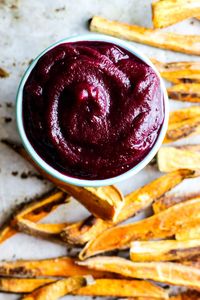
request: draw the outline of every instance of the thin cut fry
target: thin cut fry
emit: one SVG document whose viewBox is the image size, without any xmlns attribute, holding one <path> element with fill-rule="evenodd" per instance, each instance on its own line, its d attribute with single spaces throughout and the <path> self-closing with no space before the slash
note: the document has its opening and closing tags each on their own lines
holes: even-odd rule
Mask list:
<svg viewBox="0 0 200 300">
<path fill-rule="evenodd" d="M 0 292 L 19 293 L 29 293 L 33 291 L 37 288 L 41 286 L 45 285 L 52 282 L 55 282 L 55 279 L 46 279 L 48 278 L 38 279 L 20 278 L 21 279 L 15 278 L 0 278 Z"/>
<path fill-rule="evenodd" d="M 126 259 L 118 257 L 112 257 L 100 256 L 98 257 L 90 258 L 83 262 L 78 262 L 79 265 L 86 266 L 93 269 L 104 271 L 108 271 L 119 274 L 123 276 L 142 279 L 149 279 L 170 284 L 179 286 L 183 286 L 197 290 L 200 290 L 200 270 L 193 267 L 185 266 L 181 264 L 177 263 L 165 262 L 147 262 L 149 263 L 141 262 L 132 262 Z"/>
<path fill-rule="evenodd" d="M 29 202 L 31 203 L 26 204 L 13 216 L 11 218 L 0 230 L 0 243 L 2 243 L 9 238 L 17 233 L 16 226 L 17 222 L 16 219 L 20 219 L 24 218 L 28 220 L 33 222 L 37 222 L 45 217 L 54 210 L 60 205 L 66 203 L 69 199 L 69 198 L 66 193 L 65 193 L 61 191 L 55 190 L 51 192 L 46 194 L 39 199 Z"/>
<path fill-rule="evenodd" d="M 174 147 L 161 147 L 157 154 L 157 163 L 158 167 L 161 172 L 170 172 L 181 168 L 194 169 L 192 170 L 199 169 L 200 169 L 200 152 L 198 152 L 194 150 L 190 150 L 182 149 Z M 198 150 L 198 146 L 197 144 L 197 148 Z"/>
<path fill-rule="evenodd" d="M 49 224 L 37 224 L 28 220 L 22 219 L 17 219 L 17 225 L 18 230 L 27 234 L 39 237 L 46 238 L 55 239 L 59 239 L 60 241 L 60 234 L 62 231 L 67 225 L 67 223 Z"/>
<path fill-rule="evenodd" d="M 171 240 L 149 241 L 135 241 L 131 243 L 130 256 L 132 261 L 138 262 L 163 261 L 178 261 L 189 258 L 200 253 L 200 239 L 195 240 L 188 240 L 181 241 Z"/>
<path fill-rule="evenodd" d="M 68 257 L 60 257 L 56 258 L 42 260 L 30 260 L 6 261 L 0 262 L 0 276 L 12 277 L 30 277 L 28 278 L 37 277 L 65 277 L 74 276 L 91 275 L 95 278 L 112 278 L 113 276 L 111 273 L 94 271 L 90 270 L 87 268 L 79 266 L 75 263 L 75 259 Z"/>
<path fill-rule="evenodd" d="M 122 194 L 117 187 L 113 186 L 106 186 L 97 188 L 87 187 L 81 187 L 75 186 L 65 183 L 60 182 L 46 173 L 34 162 L 23 148 L 22 146 L 14 144 L 13 142 L 6 140 L 2 141 L 14 150 L 31 163 L 43 176 L 47 178 L 58 186 L 62 190 L 70 194 L 90 211 L 94 215 L 103 219 L 110 220 L 115 220 L 123 204 L 124 199 Z"/>
<path fill-rule="evenodd" d="M 153 58 L 151 58 L 151 60 L 158 70 L 163 78 L 169 81 L 177 84 L 178 83 L 200 83 L 200 62 L 196 61 L 171 62 L 167 63 L 161 62 Z"/>
<path fill-rule="evenodd" d="M 117 297 L 145 296 L 147 295 L 156 298 L 160 298 L 164 299 L 168 298 L 167 292 L 163 289 L 147 281 L 141 280 L 142 281 L 136 280 L 114 279 L 97 279 L 91 284 L 85 287 L 83 287 L 73 292 L 72 291 L 73 295 L 88 296 L 113 296 Z M 55 282 L 55 279 L 32 279 L 0 278 L 0 291 L 16 293 L 27 293 L 31 292 L 37 288 L 51 282 Z"/>
<path fill-rule="evenodd" d="M 133 296 L 137 297 L 144 296 L 148 296 L 146 295 L 156 298 L 154 299 L 160 298 L 164 299 L 168 299 L 168 295 L 166 291 L 163 289 L 147 281 L 130 280 L 118 279 L 99 279 L 94 282 L 94 284 L 89 285 L 73 292 L 74 295 L 87 296 L 97 296 L 124 297 L 129 297 Z"/>
<path fill-rule="evenodd" d="M 181 83 L 172 86 L 167 89 L 168 94 L 169 98 L 176 99 L 174 100 L 186 101 L 190 102 L 199 103 L 200 101 L 200 83 Z"/>
<path fill-rule="evenodd" d="M 196 220 L 192 221 L 191 219 L 191 222 L 186 226 L 177 232 L 175 236 L 177 238 L 175 239 L 181 241 L 185 240 L 200 239 L 200 220 Z"/>
<path fill-rule="evenodd" d="M 94 16 L 90 23 L 90 31 L 98 32 L 106 34 L 136 42 L 160 48 L 165 49 L 196 55 L 200 55 L 200 36 L 196 35 L 185 35 L 177 34 L 170 32 L 163 32 L 165 31 L 141 27 L 141 26 L 127 24 L 116 21 L 112 21 L 98 16 Z"/>
<path fill-rule="evenodd" d="M 155 200 L 160 197 L 164 194 L 183 181 L 184 179 L 198 176 L 198 173 L 191 170 L 180 169 L 176 171 L 172 172 L 158 178 L 144 186 L 134 191 L 125 197 L 124 206 L 114 224 L 119 223 L 127 219 L 142 210 L 149 206 Z M 98 218 L 92 216 L 80 222 L 70 225 L 65 228 L 62 234 L 62 239 L 68 243 L 75 244 L 84 244 L 90 240 L 94 238 L 107 229 L 113 226 L 113 223 L 104 221 Z"/>
<path fill-rule="evenodd" d="M 188 194 L 171 194 L 165 195 L 162 197 L 161 197 L 153 203 L 153 210 L 155 214 L 156 214 L 176 204 L 190 200 L 194 198 L 198 198 L 200 197 L 200 193 L 190 193 Z"/>
<path fill-rule="evenodd" d="M 82 259 L 101 253 L 117 249 L 127 249 L 130 245 L 131 241 L 138 240 L 145 240 L 170 237 L 176 234 L 176 232 L 192 220 L 196 220 L 200 219 L 200 198 L 196 198 L 186 202 L 175 205 L 169 208 L 164 211 L 150 217 L 137 222 L 112 228 L 105 231 L 96 238 L 87 243 L 85 247 L 80 253 L 79 258 Z"/>
<path fill-rule="evenodd" d="M 30 294 L 26 295 L 21 299 L 23 300 L 56 300 L 70 293 L 75 290 L 79 289 L 81 287 L 85 286 L 87 283 L 86 278 L 79 276 L 76 277 L 71 277 L 66 279 L 62 279 L 52 283 L 50 283 L 37 289 Z"/>
<path fill-rule="evenodd" d="M 199 105 L 194 107 L 186 108 L 175 111 L 170 113 L 169 123 L 167 132 L 164 141 L 164 143 L 168 143 L 173 142 L 179 139 L 190 136 L 200 134 L 200 109 Z"/>
<path fill-rule="evenodd" d="M 161 28 L 166 27 L 179 22 L 185 19 L 192 17 L 200 16 L 200 4 L 199 0 L 158 0 L 160 1 L 153 2 L 152 5 L 152 16 L 153 24 L 155 28 Z"/>
</svg>

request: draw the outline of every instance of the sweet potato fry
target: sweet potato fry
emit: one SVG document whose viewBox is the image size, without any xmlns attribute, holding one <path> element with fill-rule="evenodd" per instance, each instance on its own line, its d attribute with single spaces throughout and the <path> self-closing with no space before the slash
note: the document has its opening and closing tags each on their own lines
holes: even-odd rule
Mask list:
<svg viewBox="0 0 200 300">
<path fill-rule="evenodd" d="M 181 83 L 172 86 L 167 89 L 168 94 L 169 98 L 176 99 L 174 100 L 186 101 L 190 102 L 199 103 L 200 101 L 200 83 Z"/>
<path fill-rule="evenodd" d="M 38 237 L 42 237 L 43 238 L 60 240 L 60 234 L 62 231 L 67 225 L 67 223 L 49 224 L 37 224 L 28 220 L 24 219 L 17 219 L 17 223 L 16 225 L 19 231 L 24 232 L 24 233 Z"/>
<path fill-rule="evenodd" d="M 40 279 L 36 278 L 38 279 L 32 278 L 34 279 L 26 278 L 0 278 L 0 292 L 19 293 L 29 293 L 33 291 L 39 287 L 47 284 L 56 281 L 55 279 L 44 278 Z"/>
<path fill-rule="evenodd" d="M 178 110 L 170 113 L 168 129 L 164 140 L 164 143 L 168 143 L 173 142 L 179 139 L 190 136 L 200 134 L 200 107 L 196 106 L 195 107 L 191 107 Z"/>
<path fill-rule="evenodd" d="M 186 240 L 199 239 L 200 237 L 200 220 L 190 220 L 192 221 L 176 233 L 175 238 L 176 236 L 176 240 L 182 241 Z"/>
<path fill-rule="evenodd" d="M 194 198 L 198 198 L 200 197 L 200 193 L 196 192 L 198 193 L 179 194 L 171 194 L 165 195 L 162 197 L 161 197 L 153 203 L 153 210 L 155 214 L 156 214 L 176 204 L 190 200 Z"/>
<path fill-rule="evenodd" d="M 166 27 L 179 22 L 185 19 L 192 17 L 200 16 L 200 4 L 199 0 L 158 0 L 160 1 L 153 2 L 152 5 L 152 19 L 154 27 L 155 28 L 161 28 Z"/>
<path fill-rule="evenodd" d="M 174 111 L 170 113 L 169 124 L 170 125 L 184 121 L 191 119 L 196 119 L 194 118 L 200 117 L 200 106 L 189 106 L 191 107 L 184 108 Z"/>
<path fill-rule="evenodd" d="M 26 295 L 21 299 L 23 300 L 57 300 L 62 297 L 70 293 L 75 290 L 79 289 L 79 288 L 84 286 L 88 284 L 85 278 L 80 276 L 76 276 L 78 277 L 70 277 L 66 279 L 62 279 L 55 282 L 50 283 L 37 289 L 30 294 Z"/>
<path fill-rule="evenodd" d="M 55 184 L 62 190 L 68 193 L 75 198 L 83 205 L 94 215 L 103 219 L 109 220 L 113 221 L 117 216 L 123 204 L 124 199 L 122 194 L 117 187 L 113 186 L 106 186 L 97 188 L 87 187 L 81 187 L 75 186 L 65 183 L 63 183 L 53 178 L 42 170 L 29 156 L 23 148 L 23 147 L 12 142 L 8 140 L 4 140 L 3 142 L 14 150 L 31 163 L 43 176 L 47 178 Z"/>
<path fill-rule="evenodd" d="M 161 62 L 153 58 L 151 58 L 151 60 L 158 70 L 163 78 L 169 81 L 177 84 L 178 83 L 200 83 L 200 62 L 196 61 L 171 62 L 167 63 Z"/>
<path fill-rule="evenodd" d="M 168 295 L 166 291 L 163 289 L 147 281 L 141 280 L 142 281 L 135 280 L 113 279 L 97 279 L 94 283 L 94 284 L 89 285 L 73 292 L 71 293 L 75 295 L 86 296 L 104 296 L 117 297 L 129 297 L 133 296 L 137 297 L 144 296 L 144 297 L 148 295 L 157 299 L 157 298 L 168 299 Z"/>
<path fill-rule="evenodd" d="M 42 260 L 26 260 L 10 261 L 6 261 L 0 262 L 0 276 L 9 277 L 30 277 L 28 278 L 37 277 L 65 277 L 74 276 L 91 275 L 95 278 L 112 278 L 113 274 L 106 272 L 92 271 L 87 268 L 79 266 L 75 263 L 75 259 L 68 257 L 59 257 L 57 258 L 48 259 Z"/>
<path fill-rule="evenodd" d="M 63 187 L 63 191 L 64 190 L 75 198 L 82 204 L 91 212 L 96 216 L 98 216 L 102 218 L 103 219 L 111 220 L 115 220 L 121 209 L 123 204 L 123 197 L 120 191 L 114 186 L 108 186 L 95 188 L 89 187 L 84 187 L 86 188 L 71 185 L 67 184 L 66 183 Z"/>
<path fill-rule="evenodd" d="M 182 149 L 174 147 L 161 147 L 157 154 L 157 163 L 158 167 L 161 172 L 170 172 L 181 168 L 194 169 L 192 170 L 199 169 L 200 169 L 200 151 Z M 199 150 L 199 145 L 197 145 L 197 149 Z"/>
<path fill-rule="evenodd" d="M 185 266 L 181 264 L 177 263 L 165 262 L 132 262 L 126 259 L 118 257 L 112 257 L 100 256 L 98 257 L 90 258 L 83 262 L 78 262 L 79 265 L 98 270 L 103 271 L 108 271 L 119 274 L 124 276 L 141 279 L 149 279 L 170 284 L 179 286 L 183 286 L 197 290 L 200 290 L 200 270 L 193 267 Z"/>
<path fill-rule="evenodd" d="M 170 237 L 176 234 L 178 230 L 179 230 L 192 220 L 196 220 L 200 219 L 200 198 L 196 198 L 173 206 L 157 214 L 150 217 L 131 224 L 123 225 L 116 227 L 111 228 L 105 231 L 96 238 L 87 243 L 84 249 L 80 253 L 79 257 L 81 260 L 86 258 L 100 253 L 109 251 L 117 249 L 127 249 L 130 245 L 131 241 L 138 240 L 145 240 Z"/>
<path fill-rule="evenodd" d="M 35 200 L 30 202 L 30 203 L 23 205 L 21 209 L 18 209 L 18 210 L 5 224 L 0 230 L 0 243 L 2 243 L 9 238 L 17 233 L 16 227 L 17 221 L 15 220 L 24 218 L 29 221 L 36 222 L 47 216 L 48 214 L 54 210 L 60 205 L 65 203 L 70 200 L 66 193 L 63 192 L 55 189 L 54 191 L 50 192 Z"/>
<path fill-rule="evenodd" d="M 130 256 L 132 261 L 138 262 L 163 261 L 178 261 L 189 258 L 200 253 L 200 238 L 195 240 L 187 240 L 181 241 L 171 240 L 149 241 L 135 241 L 131 243 Z"/>
<path fill-rule="evenodd" d="M 198 174 L 191 170 L 185 170 L 181 169 L 167 174 L 158 178 L 144 186 L 134 191 L 125 197 L 124 206 L 114 224 L 119 223 L 125 220 L 134 215 L 140 211 L 144 209 L 149 205 L 155 200 L 160 197 L 167 192 L 187 178 L 194 177 Z M 80 222 L 75 223 L 66 227 L 63 231 L 62 236 L 63 240 L 71 244 L 75 244 L 79 245 L 84 244 L 98 235 L 107 229 L 113 226 L 113 223 L 109 222 L 90 216 L 90 217 Z"/>
<path fill-rule="evenodd" d="M 160 287 L 147 281 L 141 280 L 110 279 L 97 279 L 91 284 L 87 286 L 72 292 L 73 295 L 88 296 L 114 296 L 118 297 L 145 296 L 147 295 L 158 299 L 160 298 L 165 299 L 169 297 L 166 291 Z M 45 285 L 52 282 L 55 282 L 55 279 L 32 279 L 0 278 L 0 291 L 16 293 L 28 293 L 33 291 L 37 288 Z"/>
<path fill-rule="evenodd" d="M 165 49 L 196 55 L 200 55 L 200 49 L 199 45 L 200 41 L 200 36 L 196 35 L 185 35 L 177 34 L 170 32 L 163 32 L 165 31 L 141 27 L 141 26 L 127 24 L 116 21 L 112 21 L 98 16 L 94 16 L 90 23 L 90 31 L 98 32 L 106 34 L 136 42 L 160 48 Z"/>
</svg>

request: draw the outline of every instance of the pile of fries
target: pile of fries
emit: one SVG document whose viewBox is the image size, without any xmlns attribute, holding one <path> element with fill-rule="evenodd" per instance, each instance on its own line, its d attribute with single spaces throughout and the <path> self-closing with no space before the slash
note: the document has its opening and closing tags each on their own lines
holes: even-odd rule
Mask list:
<svg viewBox="0 0 200 300">
<path fill-rule="evenodd" d="M 156 157 L 158 169 L 166 174 L 125 196 L 115 186 L 110 186 L 98 188 L 78 187 L 58 182 L 56 188 L 49 193 L 23 206 L 15 212 L 0 230 L 0 245 L 17 233 L 21 232 L 58 243 L 80 248 L 79 257 L 73 258 L 68 256 L 42 260 L 28 260 L 6 261 L 0 262 L 0 292 L 6 292 L 23 294 L 21 299 L 32 300 L 56 300 L 65 295 L 92 296 L 105 296 L 118 297 L 135 300 L 154 300 L 158 299 L 185 300 L 200 300 L 200 192 L 180 195 L 169 192 L 184 180 L 200 176 L 200 145 L 185 145 L 179 146 L 161 147 Z M 93 17 L 90 26 L 91 30 L 120 37 L 161 48 L 192 54 L 200 55 L 200 36 L 189 36 L 160 31 L 159 29 L 170 25 L 189 17 L 200 18 L 200 0 L 161 0 L 152 4 L 154 30 L 138 26 L 125 24 L 115 21 L 110 21 L 98 16 Z M 152 59 L 163 78 L 173 83 L 172 87 L 168 88 L 169 97 L 177 100 L 193 102 L 200 102 L 200 62 L 180 62 L 164 63 Z M 185 137 L 200 134 L 200 106 L 192 106 L 171 112 L 167 132 L 164 143 L 171 143 Z M 53 211 L 69 202 L 71 195 L 89 210 L 91 214 L 88 218 L 74 223 L 43 224 L 39 222 Z M 152 207 L 152 215 L 139 221 L 126 224 L 120 224 L 149 207 Z M 22 146 L 5 141 L 8 145 L 25 159 L 34 164 Z M 110 251 L 124 250 L 130 259 L 112 255 Z M 173 297 L 173 286 L 186 288 Z M 45 175 L 35 164 L 38 171 Z"/>
</svg>

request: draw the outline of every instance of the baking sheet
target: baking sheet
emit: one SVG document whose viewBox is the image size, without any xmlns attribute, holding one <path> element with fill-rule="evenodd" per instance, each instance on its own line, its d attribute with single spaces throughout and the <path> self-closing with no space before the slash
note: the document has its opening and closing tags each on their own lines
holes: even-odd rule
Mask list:
<svg viewBox="0 0 200 300">
<path fill-rule="evenodd" d="M 0 66 L 6 69 L 11 74 L 8 78 L 0 79 L 0 139 L 8 138 L 19 142 L 19 137 L 16 129 L 14 104 L 17 87 L 20 79 L 31 60 L 50 44 L 60 39 L 76 34 L 88 32 L 86 21 L 94 15 L 101 15 L 108 18 L 150 27 L 151 23 L 151 0 L 78 0 L 74 1 L 68 0 L 23 0 L 19 1 L 13 0 L 0 0 Z M 1 225 L 16 205 L 48 190 L 53 186 L 49 182 L 40 180 L 34 176 L 35 172 L 31 166 L 4 144 L 0 142 L 0 221 Z M 18 234 L 0 246 L 0 260 L 25 259 L 39 259 L 67 255 L 67 247 L 62 246 L 22 234 Z M 154 166 L 147 166 L 143 171 L 126 181 L 117 184 L 125 194 L 161 175 Z M 74 200 L 67 204 L 65 210 L 59 209 L 49 217 L 47 221 L 74 221 L 89 215 L 86 210 Z M 200 60 L 199 57 L 191 56 L 133 43 L 139 49 L 147 55 L 165 61 L 180 60 Z M 191 18 L 167 29 L 167 30 L 191 34 L 200 34 L 200 22 Z M 200 191 L 200 178 L 185 181 L 173 190 L 179 192 Z M 170 100 L 170 106 L 172 110 L 190 105 L 189 104 Z M 177 142 L 178 144 L 193 143 L 200 143 L 200 137 L 194 137 Z M 0 293 L 0 300 L 10 300 L 19 299 L 18 295 L 4 294 Z M 62 299 L 80 299 L 80 297 L 69 296 Z M 137 218 L 143 217 L 146 213 L 141 213 Z M 91 299 L 91 297 L 81 297 L 81 299 Z"/>
</svg>

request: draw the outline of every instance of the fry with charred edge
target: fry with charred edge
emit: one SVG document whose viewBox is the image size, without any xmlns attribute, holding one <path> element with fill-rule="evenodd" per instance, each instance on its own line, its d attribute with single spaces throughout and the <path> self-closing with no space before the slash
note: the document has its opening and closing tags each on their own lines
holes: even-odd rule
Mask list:
<svg viewBox="0 0 200 300">
<path fill-rule="evenodd" d="M 50 239 L 56 239 L 60 240 L 60 234 L 62 231 L 67 225 L 67 223 L 49 224 L 37 224 L 28 220 L 20 218 L 18 219 L 17 217 L 16 221 L 17 223 L 16 225 L 19 231 L 24 232 L 24 233 L 38 237 L 40 237 Z"/>
<path fill-rule="evenodd" d="M 157 163 L 158 167 L 161 172 L 170 172 L 181 168 L 194 169 L 192 170 L 199 169 L 200 169 L 200 152 L 194 150 L 190 150 L 182 149 L 174 147 L 161 147 L 158 152 L 157 155 Z M 198 150 L 198 146 L 197 144 L 197 148 Z"/>
<path fill-rule="evenodd" d="M 134 191 L 125 197 L 124 206 L 114 224 L 119 223 L 125 220 L 139 212 L 147 207 L 155 200 L 160 197 L 167 192 L 187 178 L 197 177 L 199 174 L 191 170 L 180 169 L 176 171 L 169 173 L 158 178 L 144 186 Z M 80 245 L 85 243 L 94 238 L 107 229 L 113 226 L 113 223 L 104 221 L 98 218 L 91 216 L 90 217 L 80 222 L 75 223 L 66 227 L 61 235 L 64 241 L 68 243 Z"/>
<path fill-rule="evenodd" d="M 186 108 L 175 111 L 170 113 L 168 128 L 164 141 L 164 143 L 169 143 L 175 141 L 179 139 L 193 135 L 196 135 L 200 133 L 200 107 L 196 106 L 194 107 Z"/>
<path fill-rule="evenodd" d="M 79 266 L 75 263 L 75 259 L 68 257 L 60 257 L 56 258 L 42 260 L 26 260 L 10 261 L 6 261 L 0 262 L 0 276 L 12 277 L 30 277 L 28 278 L 37 277 L 65 277 L 74 276 L 91 275 L 95 278 L 113 278 L 113 274 L 106 272 L 101 272 L 93 270 L 90 270 L 87 268 Z"/>
<path fill-rule="evenodd" d="M 182 263 L 183 264 L 187 266 L 190 266 L 200 269 L 200 256 L 198 255 L 194 257 L 193 256 L 192 260 L 183 260 Z"/>
<path fill-rule="evenodd" d="M 27 296 L 22 297 L 22 300 L 56 300 L 70 293 L 75 290 L 79 289 L 79 288 L 84 286 L 88 284 L 85 278 L 80 276 L 76 276 L 78 277 L 71 277 L 66 279 L 62 279 L 52 283 L 50 283 L 37 289 L 30 294 L 26 295 Z"/>
<path fill-rule="evenodd" d="M 0 292 L 19 293 L 29 293 L 33 291 L 37 288 L 52 282 L 54 282 L 57 280 L 46 278 L 38 279 L 32 278 L 34 279 L 26 278 L 19 278 L 21 279 L 15 278 L 0 278 Z"/>
<path fill-rule="evenodd" d="M 94 215 L 103 219 L 113 221 L 117 216 L 123 204 L 124 199 L 122 194 L 117 187 L 113 186 L 106 186 L 97 188 L 89 187 L 80 187 L 61 182 L 52 177 L 41 169 L 30 157 L 23 148 L 22 146 L 16 145 L 11 142 L 7 140 L 2 141 L 14 150 L 31 163 L 43 176 L 47 178 L 55 184 L 62 190 L 68 193 L 75 198 L 83 205 Z"/>
<path fill-rule="evenodd" d="M 131 224 L 123 225 L 111 228 L 105 231 L 96 238 L 87 243 L 85 247 L 79 254 L 79 258 L 82 259 L 101 253 L 117 249 L 125 249 L 129 247 L 131 242 L 135 240 L 145 240 L 170 237 L 176 234 L 176 232 L 192 220 L 196 220 L 200 219 L 200 198 L 196 198 L 186 202 L 175 205 L 169 208 L 164 211 L 150 217 Z"/>
<path fill-rule="evenodd" d="M 179 22 L 185 19 L 193 17 L 200 16 L 200 4 L 199 0 L 158 0 L 160 1 L 153 2 L 152 5 L 152 19 L 154 27 L 155 28 L 160 28 L 167 27 L 171 25 Z"/>
<path fill-rule="evenodd" d="M 174 100 L 186 101 L 190 102 L 199 103 L 200 101 L 200 83 L 181 83 L 172 86 L 167 89 L 168 94 L 169 98 L 176 99 Z"/>
<path fill-rule="evenodd" d="M 151 60 L 158 70 L 163 78 L 171 82 L 176 83 L 200 83 L 200 62 L 196 61 L 191 61 L 173 62 L 169 62 L 167 63 L 161 62 L 153 58 L 151 58 Z"/>
<path fill-rule="evenodd" d="M 146 28 L 140 26 L 123 23 L 116 21 L 112 21 L 98 16 L 94 16 L 90 23 L 90 30 L 96 32 L 102 33 L 140 43 L 145 44 L 159 48 L 171 50 L 179 52 L 187 53 L 189 54 L 200 55 L 200 49 L 199 45 L 200 41 L 200 35 L 185 35 L 177 34 L 170 32 L 164 32 L 164 31 Z"/>
<path fill-rule="evenodd" d="M 167 209 L 168 208 L 179 203 L 184 202 L 190 200 L 194 198 L 198 198 L 200 197 L 200 193 L 196 192 L 198 193 L 180 194 L 171 194 L 165 195 L 162 197 L 161 197 L 153 203 L 153 208 L 154 214 L 156 214 Z"/>
<path fill-rule="evenodd" d="M 35 200 L 30 202 L 30 203 L 24 205 L 21 209 L 17 211 L 15 215 L 10 218 L 0 230 L 0 243 L 4 243 L 3 242 L 17 233 L 16 227 L 17 221 L 15 220 L 23 218 L 33 222 L 37 222 L 48 215 L 51 212 L 57 208 L 58 206 L 67 202 L 69 198 L 66 193 L 65 193 L 61 191 L 55 190 L 51 192 L 50 192 Z"/>
<path fill-rule="evenodd" d="M 181 241 L 171 240 L 149 241 L 135 241 L 131 243 L 130 253 L 130 257 L 132 261 L 138 262 L 163 261 L 179 261 L 184 259 L 188 259 L 200 253 L 200 239 L 195 240 L 188 240 Z"/>
<path fill-rule="evenodd" d="M 88 296 L 107 296 L 129 297 L 133 296 L 138 297 L 147 295 L 156 298 L 168 299 L 168 295 L 166 291 L 160 287 L 147 281 L 141 280 L 142 281 L 136 280 L 114 279 L 97 279 L 92 284 L 72 292 L 73 295 Z M 55 282 L 55 279 L 28 279 L 4 278 L 0 278 L 0 291 L 16 293 L 28 293 L 33 291 L 37 288 L 47 284 L 51 282 Z"/>
<path fill-rule="evenodd" d="M 182 241 L 186 240 L 199 239 L 200 237 L 200 220 L 193 220 L 195 221 L 190 220 L 192 221 L 180 230 L 177 232 L 175 236 L 176 240 Z"/>
<path fill-rule="evenodd" d="M 108 271 L 119 274 L 124 276 L 141 279 L 149 279 L 154 280 L 159 282 L 163 282 L 179 286 L 183 286 L 197 290 L 200 290 L 200 270 L 192 267 L 182 265 L 178 263 L 164 262 L 147 262 L 149 263 L 141 262 L 132 262 L 126 259 L 118 257 L 111 257 L 101 256 L 88 259 L 83 262 L 77 262 L 79 265 L 86 266 L 89 268 L 104 271 Z"/>
</svg>

